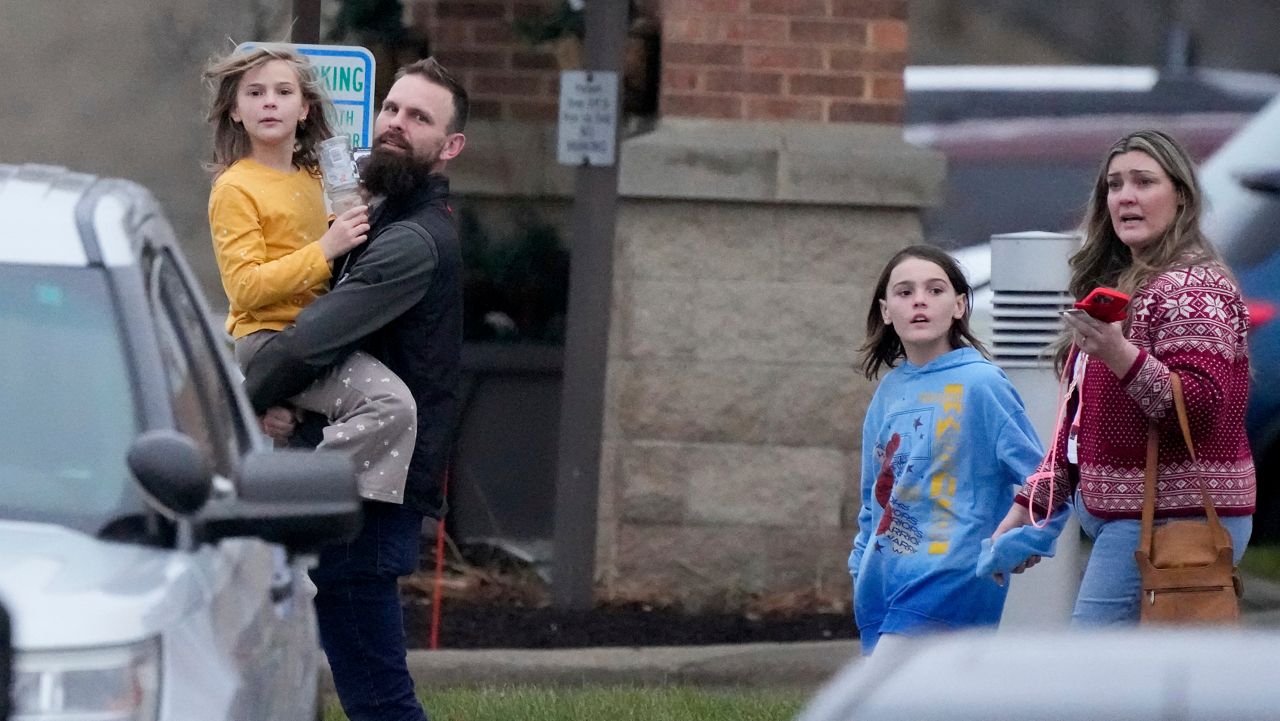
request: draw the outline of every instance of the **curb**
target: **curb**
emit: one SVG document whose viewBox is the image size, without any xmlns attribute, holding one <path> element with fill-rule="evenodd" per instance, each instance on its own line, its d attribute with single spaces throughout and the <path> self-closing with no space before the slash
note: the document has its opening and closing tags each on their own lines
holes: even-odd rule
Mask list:
<svg viewBox="0 0 1280 721">
<path fill-rule="evenodd" d="M 496 685 L 540 685 L 563 686 L 603 685 L 650 686 L 676 684 L 709 687 L 787 688 L 815 692 L 860 654 L 857 640 L 655 647 L 620 647 L 537 650 L 520 649 L 440 650 L 409 650 L 407 657 L 410 672 L 419 688 Z M 1280 583 L 1247 574 L 1241 606 L 1245 626 L 1280 628 Z M 321 687 L 326 694 L 334 693 L 327 662 L 322 664 Z"/>
<path fill-rule="evenodd" d="M 415 651 L 408 652 L 408 668 L 417 685 L 424 688 L 487 685 L 609 685 L 646 686 L 675 684 L 714 687 L 765 687 L 816 690 L 859 653 L 857 640 L 828 641 L 676 647 L 557 649 L 551 650 L 508 650 L 504 649 Z M 322 670 L 322 688 L 332 694 L 332 681 L 326 665 Z"/>
</svg>

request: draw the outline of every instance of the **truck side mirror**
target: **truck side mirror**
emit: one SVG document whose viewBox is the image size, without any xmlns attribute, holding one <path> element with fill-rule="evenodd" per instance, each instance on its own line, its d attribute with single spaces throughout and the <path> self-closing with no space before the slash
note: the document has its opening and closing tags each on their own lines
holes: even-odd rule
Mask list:
<svg viewBox="0 0 1280 721">
<path fill-rule="evenodd" d="M 324 546 L 352 540 L 361 529 L 362 508 L 356 485 L 355 469 L 349 456 L 338 451 L 278 450 L 251 453 L 245 457 L 236 480 L 237 496 L 234 502 L 225 507 L 209 508 L 200 516 L 200 536 L 206 540 L 251 536 L 282 545 L 294 553 L 312 553 Z"/>
<path fill-rule="evenodd" d="M 193 440 L 184 434 L 169 430 L 154 430 L 142 433 L 131 445 L 127 454 L 128 466 L 145 492 L 148 501 L 167 517 L 193 515 L 205 505 L 212 493 L 212 474 L 208 460 Z"/>
</svg>

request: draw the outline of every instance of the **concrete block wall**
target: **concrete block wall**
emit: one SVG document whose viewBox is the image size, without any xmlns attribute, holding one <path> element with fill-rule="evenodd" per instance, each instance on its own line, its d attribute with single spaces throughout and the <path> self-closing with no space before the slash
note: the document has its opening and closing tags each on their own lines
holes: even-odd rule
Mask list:
<svg viewBox="0 0 1280 721">
<path fill-rule="evenodd" d="M 899 247 L 922 239 L 916 207 L 935 197 L 943 168 L 934 156 L 889 139 L 883 127 L 856 125 L 739 127 L 729 133 L 717 123 L 666 121 L 656 133 L 623 144 L 623 200 L 617 229 L 597 561 L 600 597 L 676 599 L 688 605 L 737 607 L 749 600 L 812 592 L 822 599 L 847 598 L 849 586 L 845 565 L 860 503 L 858 461 L 862 415 L 875 387 L 856 371 L 856 352 L 862 341 L 870 289 L 883 264 Z M 689 177 L 700 177 L 707 187 L 740 189 L 713 199 L 686 192 Z M 819 148 L 826 148 L 830 172 L 795 172 Z M 773 161 L 736 164 L 734 158 L 763 151 Z M 706 132 L 717 132 L 720 146 L 708 146 Z"/>
</svg>

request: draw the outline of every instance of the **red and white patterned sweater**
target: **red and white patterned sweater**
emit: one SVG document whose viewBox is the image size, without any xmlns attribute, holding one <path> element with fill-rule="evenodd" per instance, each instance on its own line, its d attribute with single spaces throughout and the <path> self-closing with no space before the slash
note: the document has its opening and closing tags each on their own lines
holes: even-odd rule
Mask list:
<svg viewBox="0 0 1280 721">
<path fill-rule="evenodd" d="M 1084 400 L 1077 443 L 1078 466 L 1067 464 L 1067 437 L 1076 403 L 1071 401 L 1054 443 L 1057 450 L 1054 466 L 1053 499 L 1055 506 L 1069 499 L 1078 482 L 1085 508 L 1103 518 L 1141 518 L 1148 426 L 1155 421 L 1160 435 L 1156 516 L 1182 516 L 1203 514 L 1198 479 L 1204 479 L 1218 512 L 1229 517 L 1253 514 L 1257 489 L 1254 468 L 1244 426 L 1249 380 L 1247 343 L 1249 316 L 1236 286 L 1215 266 L 1199 266 L 1165 272 L 1151 279 L 1132 299 L 1127 337 L 1141 352 L 1128 372 L 1119 379 L 1099 360 L 1088 358 L 1080 386 Z M 1181 379 L 1196 456 L 1192 462 L 1183 442 L 1173 402 L 1169 371 L 1177 372 Z M 1037 484 L 1035 509 L 1044 512 L 1050 483 Z M 1025 485 L 1016 502 L 1030 504 L 1031 484 Z M 1037 471 L 1049 471 L 1048 456 Z"/>
</svg>

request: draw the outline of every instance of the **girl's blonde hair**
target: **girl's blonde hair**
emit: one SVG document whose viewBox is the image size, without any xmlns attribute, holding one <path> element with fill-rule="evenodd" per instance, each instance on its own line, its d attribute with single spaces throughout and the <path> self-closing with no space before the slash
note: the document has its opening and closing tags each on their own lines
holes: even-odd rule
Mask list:
<svg viewBox="0 0 1280 721">
<path fill-rule="evenodd" d="M 250 139 L 242 124 L 234 121 L 230 115 L 235 108 L 240 81 L 247 72 L 274 60 L 285 61 L 295 70 L 303 100 L 309 108 L 308 118 L 297 127 L 293 164 L 318 175 L 317 144 L 335 134 L 331 124 L 332 104 L 319 77 L 308 60 L 295 51 L 281 44 L 258 45 L 246 52 L 235 52 L 210 62 L 201 75 L 212 95 L 206 121 L 214 125 L 213 159 L 205 167 L 216 175 L 224 171 L 233 163 L 247 156 L 251 151 Z"/>
</svg>

